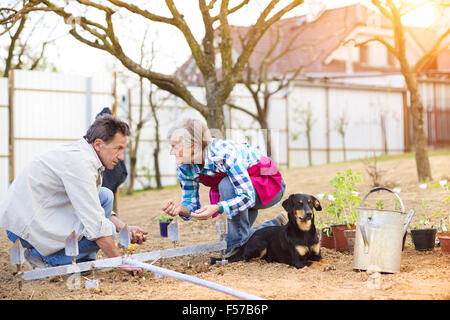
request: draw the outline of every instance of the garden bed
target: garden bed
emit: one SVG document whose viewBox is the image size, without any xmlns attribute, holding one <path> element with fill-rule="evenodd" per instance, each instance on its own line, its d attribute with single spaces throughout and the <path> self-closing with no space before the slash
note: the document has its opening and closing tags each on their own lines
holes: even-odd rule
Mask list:
<svg viewBox="0 0 450 320">
<path fill-rule="evenodd" d="M 382 274 L 379 289 L 369 289 L 368 282 L 370 275 L 365 272 L 357 272 L 352 269 L 352 255 L 323 248 L 323 256 L 334 266 L 334 270 L 324 270 L 308 268 L 299 269 L 276 263 L 269 264 L 261 261 L 231 263 L 221 267 L 204 265 L 214 253 L 163 260 L 163 267 L 189 274 L 258 296 L 269 299 L 450 299 L 450 256 L 443 256 L 439 247 L 431 251 L 416 251 L 408 234 L 402 257 L 400 274 Z M 4 230 L 0 229 L 0 299 L 146 299 L 232 299 L 233 297 L 202 287 L 170 278 L 154 279 L 152 273 L 146 271 L 143 277 L 133 277 L 116 270 L 107 270 L 95 273 L 101 284 L 98 290 L 69 290 L 66 283 L 68 276 L 47 280 L 25 281 L 22 292 L 18 290 L 12 273 L 14 269 L 9 263 L 9 250 L 11 243 L 7 240 Z M 179 200 L 180 189 L 168 189 L 139 193 L 133 196 L 119 198 L 119 217 L 130 224 L 142 226 L 149 231 L 148 240 L 137 252 L 150 251 L 173 247 L 168 239 L 159 237 L 159 228 L 155 217 L 161 213 L 160 208 L 170 199 Z M 444 202 L 446 194 L 438 188 L 419 188 L 414 158 L 401 158 L 394 160 L 378 162 L 378 166 L 385 171 L 383 178 L 387 186 L 401 188 L 400 196 L 407 210 L 413 208 L 418 211 L 424 198 L 431 208 L 449 214 L 449 204 Z M 330 181 L 338 171 L 343 171 L 349 168 L 363 172 L 362 176 L 364 181 L 359 190 L 362 195 L 371 189 L 370 181 L 361 162 L 354 162 L 286 170 L 282 173 L 288 187 L 284 198 L 289 194 L 298 192 L 316 194 L 331 191 Z M 179 221 L 180 246 L 216 242 L 218 238 L 213 221 Z M 435 181 L 450 178 L 450 154 L 430 157 L 432 172 Z M 275 216 L 283 210 L 281 205 L 260 211 L 256 225 Z M 389 193 L 381 193 L 373 198 L 384 200 L 387 208 L 392 197 Z M 201 188 L 201 200 L 206 201 L 207 197 L 206 189 Z M 411 225 L 419 218 L 417 212 Z"/>
</svg>

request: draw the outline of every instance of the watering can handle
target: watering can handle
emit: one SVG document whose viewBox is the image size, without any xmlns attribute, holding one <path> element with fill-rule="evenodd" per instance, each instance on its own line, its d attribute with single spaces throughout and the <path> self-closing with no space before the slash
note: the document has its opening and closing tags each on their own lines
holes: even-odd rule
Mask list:
<svg viewBox="0 0 450 320">
<path fill-rule="evenodd" d="M 405 213 L 405 208 L 401 199 L 396 192 L 386 187 L 375 187 L 366 194 L 361 201 L 360 206 L 361 207 L 368 196 L 372 193 L 377 191 L 384 190 L 388 191 L 392 193 L 396 196 L 400 203 L 402 209 L 401 213 Z"/>
</svg>

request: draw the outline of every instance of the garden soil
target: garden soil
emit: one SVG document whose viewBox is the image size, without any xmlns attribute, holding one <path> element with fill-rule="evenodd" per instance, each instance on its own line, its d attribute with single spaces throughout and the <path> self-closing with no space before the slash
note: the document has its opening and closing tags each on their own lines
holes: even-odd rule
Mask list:
<svg viewBox="0 0 450 320">
<path fill-rule="evenodd" d="M 450 256 L 444 256 L 438 246 L 432 251 L 415 251 L 409 233 L 401 259 L 401 271 L 396 274 L 381 274 L 380 286 L 371 286 L 372 275 L 367 272 L 352 270 L 352 255 L 322 248 L 322 254 L 332 267 L 321 269 L 308 267 L 301 269 L 278 263 L 269 263 L 259 260 L 248 262 L 230 263 L 220 267 L 207 265 L 210 256 L 218 256 L 217 252 L 166 259 L 155 264 L 268 299 L 291 299 L 295 300 L 312 299 L 383 299 L 439 299 L 450 300 Z M 236 299 L 231 296 L 210 289 L 172 278 L 155 279 L 153 273 L 147 271 L 139 278 L 114 269 L 98 271 L 95 275 L 100 284 L 98 288 L 86 290 L 83 283 L 93 275 L 81 275 L 81 288 L 74 289 L 68 285 L 69 275 L 41 280 L 25 281 L 22 291 L 18 291 L 18 285 L 13 275 L 14 269 L 9 263 L 9 249 L 11 245 L 4 230 L 0 230 L 0 300 L 17 299 L 23 300 L 36 299 L 94 300 L 109 299 L 122 300 L 133 299 Z M 435 188 L 419 188 L 414 158 L 402 158 L 378 163 L 384 186 L 401 188 L 400 196 L 407 210 L 413 209 L 417 210 L 411 225 L 417 224 L 421 214 L 422 200 L 426 201 L 429 208 L 426 214 L 431 215 L 436 209 L 446 215 L 450 214 L 450 204 L 444 201 L 447 196 L 443 189 Z M 118 198 L 119 217 L 129 224 L 141 226 L 148 231 L 148 239 L 136 252 L 143 252 L 173 247 L 168 238 L 161 238 L 155 217 L 161 213 L 160 208 L 170 199 L 179 200 L 181 194 L 178 187 L 159 191 L 150 191 Z M 352 162 L 286 170 L 282 172 L 287 186 L 284 200 L 290 193 L 309 193 L 315 195 L 332 191 L 329 181 L 339 172 L 349 169 L 362 172 L 363 181 L 357 188 L 362 196 L 371 189 L 371 180 L 366 171 L 367 165 L 361 162 Z M 180 246 L 218 242 L 214 220 L 186 222 L 179 220 Z M 430 157 L 434 182 L 444 179 L 450 180 L 450 155 Z M 260 211 L 255 225 L 274 217 L 284 210 L 280 205 Z M 387 209 L 394 196 L 387 192 L 373 193 L 368 199 L 367 204 L 374 207 L 377 200 L 383 200 Z M 208 190 L 201 188 L 201 200 L 206 203 Z M 323 219 L 323 212 L 316 212 L 316 216 Z M 105 257 L 100 250 L 98 258 Z M 438 224 L 438 217 L 432 221 Z M 321 205 L 326 205 L 325 199 Z"/>
</svg>

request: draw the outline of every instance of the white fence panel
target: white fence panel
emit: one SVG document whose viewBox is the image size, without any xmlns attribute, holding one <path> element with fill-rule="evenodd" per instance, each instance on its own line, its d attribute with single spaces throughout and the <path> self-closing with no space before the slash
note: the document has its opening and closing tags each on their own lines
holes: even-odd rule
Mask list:
<svg viewBox="0 0 450 320">
<path fill-rule="evenodd" d="M 325 89 L 320 87 L 304 86 L 296 86 L 292 88 L 289 98 L 289 150 L 289 163 L 290 167 L 307 166 L 309 162 L 308 157 L 308 144 L 306 134 L 306 122 L 310 117 L 311 125 L 311 131 L 310 135 L 312 154 L 311 152 L 312 164 L 317 164 L 326 163 L 326 150 L 327 144 L 326 133 L 327 127 L 326 118 L 326 109 L 327 99 Z"/>
<path fill-rule="evenodd" d="M 390 89 L 355 86 L 350 84 L 344 86 L 339 84 L 326 86 L 322 84 L 306 83 L 301 82 L 271 98 L 268 120 L 272 133 L 272 156 L 280 168 L 305 166 L 309 165 L 309 156 L 305 122 L 309 113 L 312 121 L 311 134 L 311 163 L 316 165 L 344 160 L 342 136 L 338 133 L 338 120 L 342 117 L 345 121 L 345 156 L 347 160 L 370 157 L 375 153 L 379 155 L 383 153 L 402 153 L 404 149 L 403 104 L 402 91 L 397 88 Z M 175 163 L 169 153 L 169 146 L 166 140 L 167 130 L 175 123 L 183 118 L 192 117 L 205 120 L 200 114 L 179 99 L 175 98 L 163 102 L 156 112 L 160 122 L 161 151 L 159 156 L 162 176 L 167 178 L 170 184 L 175 184 Z M 262 152 L 266 154 L 265 134 L 256 120 L 246 113 L 226 106 L 224 112 L 227 131 L 225 136 L 239 142 L 246 142 L 255 147 L 259 146 Z M 154 175 L 153 162 L 153 151 L 155 147 L 154 121 L 150 120 L 145 124 L 141 134 L 141 144 L 137 165 L 139 176 L 135 189 L 148 185 L 149 177 Z M 230 98 L 232 103 L 254 113 L 256 109 L 254 102 L 249 93 L 243 86 L 237 85 Z M 139 91 L 134 89 L 132 95 L 132 118 L 137 120 L 138 112 Z M 144 108 L 144 117 L 149 114 L 150 109 L 147 104 Z M 200 99 L 202 93 L 194 88 L 194 93 Z"/>
<path fill-rule="evenodd" d="M 289 147 L 290 167 L 307 166 L 309 163 L 308 148 L 305 127 L 309 112 L 312 125 L 310 134 L 311 144 L 311 161 L 313 165 L 323 164 L 328 162 L 344 161 L 344 145 L 345 147 L 345 160 L 371 157 L 375 151 L 377 155 L 384 153 L 386 140 L 388 153 L 402 153 L 404 148 L 403 105 L 402 94 L 399 90 L 389 91 L 340 87 L 332 85 L 328 87 L 311 84 L 299 84 L 294 85 L 289 98 Z M 345 143 L 338 129 L 340 121 L 344 122 Z"/>
<path fill-rule="evenodd" d="M 15 70 L 11 79 L 13 90 L 13 112 L 14 174 L 18 174 L 33 157 L 60 144 L 81 139 L 99 111 L 105 107 L 113 108 L 112 77 L 108 75 L 97 76 L 92 78 L 75 75 L 19 70 Z"/>
<path fill-rule="evenodd" d="M 129 122 L 129 111 L 131 108 L 131 135 L 130 140 L 134 140 L 137 130 L 137 125 L 140 119 L 144 121 L 140 134 L 140 144 L 138 149 L 136 167 L 136 177 L 134 187 L 135 190 L 150 188 L 156 186 L 155 174 L 154 157 L 153 153 L 156 147 L 156 123 L 152 113 L 149 101 L 149 88 L 147 83 L 144 82 L 142 100 L 142 111 L 141 108 L 141 96 L 139 86 L 135 86 L 131 89 L 125 102 L 121 108 L 121 117 Z M 168 186 L 177 184 L 176 171 L 176 165 L 174 157 L 170 155 L 170 145 L 167 139 L 167 134 L 171 127 L 184 118 L 204 119 L 197 111 L 187 105 L 179 99 L 174 97 L 167 98 L 167 93 L 161 92 L 161 90 L 155 90 L 154 95 L 155 111 L 159 126 L 160 148 L 158 159 L 162 186 Z M 129 184 L 129 175 L 126 184 Z"/>
<path fill-rule="evenodd" d="M 9 185 L 10 174 L 9 173 L 9 117 L 8 100 L 9 96 L 8 91 L 8 78 L 0 78 L 0 202 L 6 191 Z"/>
<path fill-rule="evenodd" d="M 332 89 L 330 92 L 330 114 L 331 126 L 330 139 L 331 149 L 343 149 L 342 137 L 337 130 L 337 121 L 343 117 L 347 124 L 345 128 L 345 137 L 346 159 L 357 159 L 372 156 L 374 152 L 381 153 L 385 148 L 384 144 L 386 140 L 388 153 L 397 153 L 403 151 L 403 105 L 401 93 L 390 93 L 379 91 L 371 91 Z M 344 160 L 344 151 L 333 151 L 331 161 L 340 161 Z"/>
</svg>

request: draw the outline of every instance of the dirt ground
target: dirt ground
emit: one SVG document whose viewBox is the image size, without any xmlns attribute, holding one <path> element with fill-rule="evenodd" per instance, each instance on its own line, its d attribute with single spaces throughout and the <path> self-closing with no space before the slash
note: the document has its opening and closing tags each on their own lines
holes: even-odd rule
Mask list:
<svg viewBox="0 0 450 320">
<path fill-rule="evenodd" d="M 401 259 L 401 272 L 396 274 L 382 274 L 380 289 L 372 289 L 368 286 L 370 274 L 352 269 L 353 255 L 323 248 L 322 254 L 335 269 L 329 270 L 306 268 L 298 269 L 282 264 L 259 261 L 231 263 L 220 267 L 205 265 L 210 256 L 217 256 L 216 252 L 192 256 L 164 259 L 162 266 L 170 269 L 188 274 L 267 299 L 307 300 L 342 299 L 357 300 L 362 299 L 401 300 L 405 299 L 450 300 L 450 256 L 444 256 L 438 246 L 432 251 L 415 251 L 409 234 Z M 0 300 L 15 299 L 26 300 L 31 299 L 98 300 L 159 299 L 163 300 L 194 299 L 236 299 L 231 296 L 203 287 L 168 277 L 156 280 L 152 272 L 144 272 L 143 277 L 132 276 L 113 269 L 96 272 L 96 277 L 100 282 L 99 289 L 84 290 L 84 282 L 90 275 L 82 277 L 80 289 L 69 290 L 67 276 L 52 279 L 27 281 L 20 292 L 13 274 L 14 269 L 9 263 L 9 249 L 11 244 L 6 237 L 4 230 L 0 230 Z M 421 189 L 417 180 L 414 158 L 404 158 L 377 163 L 383 173 L 382 180 L 386 186 L 402 188 L 400 195 L 407 210 L 415 209 L 416 213 L 411 225 L 416 224 L 419 219 L 422 200 L 426 200 L 430 208 L 428 215 L 439 208 L 444 215 L 450 214 L 450 204 L 443 201 L 447 196 L 442 189 L 433 188 Z M 120 198 L 118 204 L 121 219 L 132 225 L 139 225 L 149 232 L 148 239 L 136 252 L 144 252 L 173 247 L 167 238 L 161 238 L 155 217 L 161 213 L 160 207 L 169 199 L 179 199 L 181 193 L 177 187 L 160 191 L 151 191 Z M 285 170 L 283 174 L 287 187 L 284 199 L 291 193 L 309 193 L 315 195 L 333 190 L 329 182 L 338 172 L 351 168 L 357 171 L 363 171 L 364 182 L 357 187 L 362 196 L 370 189 L 370 179 L 362 162 L 354 162 Z M 216 242 L 218 238 L 213 220 L 201 221 L 179 222 L 181 246 Z M 450 155 L 430 157 L 434 181 L 450 178 Z M 283 210 L 280 205 L 260 211 L 256 224 L 272 218 Z M 374 200 L 382 199 L 387 203 L 393 196 L 385 191 L 373 196 Z M 206 203 L 207 196 L 206 189 L 201 189 L 201 199 Z"/>
</svg>

